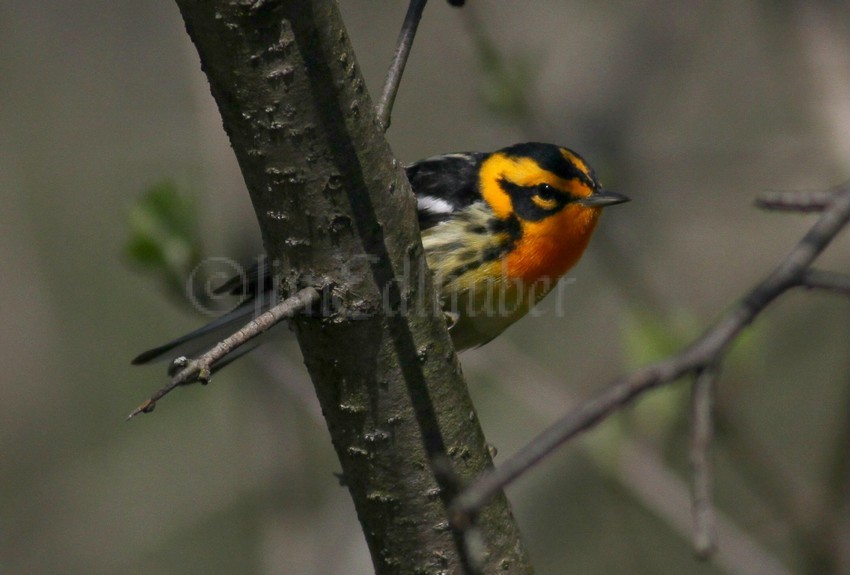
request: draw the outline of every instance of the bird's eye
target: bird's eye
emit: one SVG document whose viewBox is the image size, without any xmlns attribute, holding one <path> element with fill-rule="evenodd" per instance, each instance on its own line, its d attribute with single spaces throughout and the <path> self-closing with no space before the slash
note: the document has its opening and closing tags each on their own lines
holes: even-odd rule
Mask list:
<svg viewBox="0 0 850 575">
<path fill-rule="evenodd" d="M 536 188 L 536 194 L 540 199 L 545 200 L 554 200 L 556 197 L 556 192 L 555 188 L 548 184 L 542 183 L 544 184 L 539 184 Z"/>
</svg>

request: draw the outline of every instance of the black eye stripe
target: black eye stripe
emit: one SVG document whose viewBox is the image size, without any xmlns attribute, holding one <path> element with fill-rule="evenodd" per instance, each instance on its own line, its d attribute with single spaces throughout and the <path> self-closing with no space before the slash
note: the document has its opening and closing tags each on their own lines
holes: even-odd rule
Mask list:
<svg viewBox="0 0 850 575">
<path fill-rule="evenodd" d="M 513 210 L 520 219 L 528 221 L 538 221 L 562 209 L 564 205 L 575 199 L 570 195 L 547 185 L 552 194 L 551 198 L 542 198 L 556 200 L 556 206 L 547 209 L 539 206 L 532 200 L 533 196 L 540 195 L 541 185 L 521 186 L 503 178 L 499 181 L 500 187 L 510 196 Z"/>
</svg>

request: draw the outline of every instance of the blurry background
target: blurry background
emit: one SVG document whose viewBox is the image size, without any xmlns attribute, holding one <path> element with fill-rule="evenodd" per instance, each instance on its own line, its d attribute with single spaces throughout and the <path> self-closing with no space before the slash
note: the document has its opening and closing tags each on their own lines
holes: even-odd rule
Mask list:
<svg viewBox="0 0 850 575">
<path fill-rule="evenodd" d="M 3 294 L 0 412 L 0 574 L 132 574 L 346 574 L 371 573 L 369 557 L 347 493 L 332 475 L 339 469 L 294 343 L 241 362 L 205 386 L 177 390 L 152 414 L 125 424 L 124 415 L 166 381 L 162 367 L 131 368 L 128 361 L 140 351 L 193 328 L 205 319 L 126 258 L 129 212 L 147 188 L 168 180 L 194 198 L 206 255 L 250 259 L 258 253 L 259 237 L 251 206 L 193 47 L 173 2 L 57 1 L 0 4 L 0 288 Z M 589 159 L 607 186 L 635 200 L 607 211 L 589 252 L 561 290 L 499 340 L 461 356 L 486 434 L 504 457 L 616 376 L 682 346 L 772 268 L 811 224 L 812 217 L 759 212 L 752 203 L 761 190 L 821 189 L 850 178 L 850 15 L 845 4 L 832 2 L 565 2 L 554 0 L 517 3 L 478 0 L 460 11 L 435 0 L 427 8 L 387 134 L 398 157 L 406 162 L 446 151 L 489 150 L 527 139 L 570 145 Z M 563 449 L 508 489 L 538 573 L 849 573 L 848 496 L 850 309 L 846 297 L 795 292 L 767 311 L 737 347 L 720 380 L 716 458 L 721 552 L 710 564 L 697 563 L 690 548 L 687 451 L 688 392 L 684 384 L 660 391 Z M 371 92 L 378 93 L 406 7 L 404 1 L 341 0 L 341 8 Z M 819 265 L 846 272 L 850 255 L 846 232 Z"/>
</svg>

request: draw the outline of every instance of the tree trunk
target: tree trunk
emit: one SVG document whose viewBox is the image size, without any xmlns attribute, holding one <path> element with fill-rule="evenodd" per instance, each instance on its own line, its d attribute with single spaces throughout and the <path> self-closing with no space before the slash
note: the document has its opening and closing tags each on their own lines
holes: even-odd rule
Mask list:
<svg viewBox="0 0 850 575">
<path fill-rule="evenodd" d="M 196 46 L 256 210 L 266 249 L 285 295 L 311 284 L 325 290 L 324 314 L 295 321 L 299 340 L 378 573 L 458 573 L 468 569 L 468 556 L 461 535 L 450 529 L 446 509 L 458 486 L 441 470 L 449 460 L 457 477 L 466 481 L 492 464 L 436 299 L 424 258 L 415 215 L 415 201 L 405 177 L 382 134 L 335 3 L 331 0 L 295 1 L 177 0 L 189 33 Z M 531 570 L 505 497 L 500 495 L 481 515 L 479 524 L 483 543 L 483 571 L 489 573 L 527 573 Z"/>
</svg>

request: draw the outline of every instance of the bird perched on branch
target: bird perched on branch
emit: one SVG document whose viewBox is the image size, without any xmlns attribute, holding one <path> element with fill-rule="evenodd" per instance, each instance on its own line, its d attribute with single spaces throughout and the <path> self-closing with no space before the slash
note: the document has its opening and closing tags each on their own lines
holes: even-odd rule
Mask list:
<svg viewBox="0 0 850 575">
<path fill-rule="evenodd" d="M 427 158 L 406 167 L 406 172 L 417 200 L 418 216 L 427 263 L 432 272 L 441 303 L 448 319 L 453 343 L 458 351 L 487 343 L 526 313 L 554 288 L 558 280 L 579 260 L 589 241 L 603 207 L 628 201 L 628 197 L 605 190 L 586 161 L 571 149 L 543 143 L 521 143 L 490 153 L 477 152 L 448 154 Z M 262 264 L 246 275 L 234 278 L 215 291 L 248 297 L 248 301 L 211 323 L 173 341 L 140 354 L 132 363 L 141 364 L 160 358 L 175 358 L 184 348 L 198 353 L 212 346 L 207 336 L 244 323 L 259 311 L 251 300 L 263 295 L 263 301 L 274 302 L 268 293 L 273 287 L 271 272 Z M 238 357 L 238 352 L 215 364 L 216 369 Z"/>
</svg>

